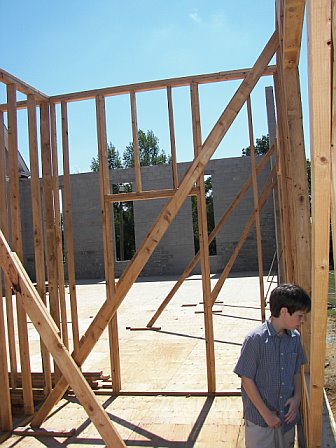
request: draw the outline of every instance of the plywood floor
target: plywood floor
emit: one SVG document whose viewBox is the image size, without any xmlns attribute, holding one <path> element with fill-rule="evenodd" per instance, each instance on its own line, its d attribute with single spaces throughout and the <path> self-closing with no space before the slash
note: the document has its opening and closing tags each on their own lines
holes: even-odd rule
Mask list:
<svg viewBox="0 0 336 448">
<path fill-rule="evenodd" d="M 135 284 L 118 311 L 122 384 L 122 390 L 130 393 L 126 396 L 111 397 L 103 394 L 97 397 L 103 404 L 127 446 L 142 447 L 244 447 L 241 397 L 218 397 L 193 396 L 191 392 L 205 392 L 207 388 L 201 283 L 200 276 L 191 276 L 184 284 L 155 324 L 161 327 L 161 331 L 132 331 L 128 328 L 144 327 L 174 284 L 176 279 L 145 279 Z M 228 278 L 213 309 L 216 359 L 216 379 L 218 392 L 230 390 L 239 391 L 240 383 L 233 371 L 245 334 L 260 322 L 258 277 Z M 64 446 L 85 447 L 104 446 L 104 442 L 74 396 L 68 396 L 59 403 L 43 426 L 48 429 L 67 430 L 76 428 L 76 435 L 70 438 L 42 438 L 13 436 L 2 444 L 3 447 L 53 447 Z M 105 298 L 105 287 L 103 283 L 83 282 L 77 289 L 81 332 L 85 331 Z M 108 375 L 110 371 L 108 340 L 106 331 L 83 366 L 83 371 L 102 371 Z M 32 371 L 42 371 L 38 355 L 34 353 L 39 345 L 39 339 L 32 325 L 29 326 L 32 357 Z M 184 396 L 165 396 L 173 392 L 185 392 Z M 141 395 L 142 392 L 161 392 L 154 396 Z M 265 278 L 265 290 L 269 286 Z"/>
</svg>

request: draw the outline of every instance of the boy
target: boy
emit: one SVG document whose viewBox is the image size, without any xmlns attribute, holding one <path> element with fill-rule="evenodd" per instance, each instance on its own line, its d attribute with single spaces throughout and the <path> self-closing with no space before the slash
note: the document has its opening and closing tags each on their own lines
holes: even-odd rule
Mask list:
<svg viewBox="0 0 336 448">
<path fill-rule="evenodd" d="M 241 377 L 243 406 L 244 410 L 246 448 L 273 448 L 294 447 L 295 426 L 299 418 L 299 409 L 301 397 L 301 387 L 300 368 L 306 361 L 300 339 L 299 328 L 304 319 L 305 313 L 311 311 L 311 299 L 302 288 L 291 284 L 284 284 L 275 288 L 270 294 L 270 306 L 271 316 L 269 320 L 265 322 L 247 335 L 243 344 L 240 356 L 235 368 L 234 372 Z"/>
</svg>

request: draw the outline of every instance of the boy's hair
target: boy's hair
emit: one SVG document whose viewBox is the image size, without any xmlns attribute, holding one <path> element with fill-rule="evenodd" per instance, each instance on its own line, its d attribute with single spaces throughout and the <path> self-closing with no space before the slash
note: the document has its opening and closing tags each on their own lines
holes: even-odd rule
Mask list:
<svg viewBox="0 0 336 448">
<path fill-rule="evenodd" d="M 311 308 L 311 300 L 309 296 L 304 289 L 296 285 L 290 284 L 282 284 L 275 288 L 271 293 L 269 302 L 270 306 L 271 315 L 274 317 L 279 317 L 281 308 L 286 307 L 291 316 L 295 311 L 301 311 L 310 312 Z"/>
</svg>

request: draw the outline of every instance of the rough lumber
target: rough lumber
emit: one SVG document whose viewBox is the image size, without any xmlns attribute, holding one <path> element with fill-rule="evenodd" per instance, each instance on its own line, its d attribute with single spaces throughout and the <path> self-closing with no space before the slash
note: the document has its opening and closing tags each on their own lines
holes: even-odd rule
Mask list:
<svg viewBox="0 0 336 448">
<path fill-rule="evenodd" d="M 283 52 L 284 68 L 297 68 L 299 63 L 300 52 L 302 37 L 302 31 L 304 18 L 305 0 L 284 0 L 283 13 Z"/>
<path fill-rule="evenodd" d="M 167 90 L 167 101 L 168 107 L 169 129 L 170 133 L 171 155 L 172 166 L 173 186 L 175 190 L 178 186 L 178 173 L 177 168 L 176 145 L 175 138 L 174 119 L 173 108 L 172 91 L 172 87 L 168 85 Z"/>
<path fill-rule="evenodd" d="M 7 239 L 9 234 L 8 217 L 7 188 L 6 173 L 6 159 L 5 136 L 5 132 L 4 117 L 2 112 L 0 112 L 0 211 L 1 209 L 0 218 L 0 226 Z M 17 361 L 15 343 L 14 316 L 12 298 L 12 292 L 10 284 L 6 277 L 5 280 L 6 311 L 7 325 L 7 331 L 9 354 L 11 377 L 11 386 L 15 389 L 17 378 Z"/>
<path fill-rule="evenodd" d="M 70 168 L 69 154 L 68 125 L 67 104 L 62 101 L 61 106 L 62 134 L 63 164 L 63 213 L 65 225 L 65 239 L 67 251 L 66 255 L 67 257 L 69 287 L 70 299 L 70 306 L 72 322 L 72 332 L 73 336 L 74 352 L 77 353 L 79 346 L 79 328 L 77 304 L 77 298 L 75 272 L 74 249 L 73 240 L 71 206 L 72 208 L 71 195 Z"/>
<path fill-rule="evenodd" d="M 146 239 L 120 278 L 113 302 L 107 301 L 103 304 L 84 336 L 82 342 L 76 362 L 81 365 L 93 348 L 109 322 L 114 315 L 124 298 L 173 220 L 208 162 L 245 102 L 247 97 L 251 92 L 273 56 L 278 46 L 278 35 L 274 33 L 252 69 L 241 84 L 202 146 L 202 150 L 190 166 L 183 179 L 178 190 L 174 196 L 163 209 L 158 219 L 150 231 Z M 37 426 L 41 424 L 57 401 L 62 397 L 67 387 L 67 382 L 66 378 L 61 378 L 49 396 L 33 419 Z"/>
<path fill-rule="evenodd" d="M 105 101 L 103 97 L 98 96 L 96 99 L 96 110 L 97 132 L 99 162 L 100 188 L 102 219 L 103 238 L 104 248 L 104 264 L 106 284 L 106 292 L 107 300 L 112 304 L 115 296 L 115 276 L 114 253 L 114 240 L 112 232 L 113 226 L 113 221 L 111 205 L 104 200 L 105 196 L 110 194 L 110 182 L 107 152 L 106 122 Z M 120 356 L 119 349 L 117 313 L 112 318 L 108 325 L 109 337 L 110 359 L 113 388 L 115 392 L 119 391 L 121 387 Z"/>
<path fill-rule="evenodd" d="M 28 105 L 28 121 L 29 143 L 30 170 L 31 176 L 31 193 L 33 218 L 34 240 L 35 270 L 36 274 L 37 290 L 42 301 L 46 305 L 45 267 L 43 240 L 43 227 L 40 190 L 38 153 L 37 134 L 36 101 L 34 95 L 28 95 L 27 103 Z M 51 370 L 50 355 L 41 340 L 41 351 L 45 384 L 44 388 L 46 395 L 51 391 Z"/>
<path fill-rule="evenodd" d="M 6 71 L 2 69 L 0 69 L 0 82 L 2 82 L 6 84 L 15 84 L 17 89 L 18 90 L 23 93 L 27 95 L 31 94 L 35 95 L 42 100 L 44 99 L 48 99 L 48 96 L 40 91 L 31 86 L 18 78 L 17 78 Z"/>
<path fill-rule="evenodd" d="M 196 184 L 199 189 L 199 193 L 197 196 L 197 208 L 200 252 L 201 264 L 203 301 L 206 348 L 207 381 L 209 392 L 216 392 L 216 386 L 215 356 L 214 345 L 214 334 L 212 312 L 211 291 L 209 245 L 207 219 L 207 211 L 205 190 L 204 171 L 199 177 Z M 196 158 L 201 152 L 202 148 L 202 142 L 200 118 L 198 84 L 192 83 L 190 88 L 191 98 L 192 120 L 194 152 Z"/>
<path fill-rule="evenodd" d="M 328 290 L 329 270 L 330 191 L 330 182 L 331 174 L 330 165 L 331 151 L 330 147 L 331 127 L 331 2 L 327 0 L 308 0 L 307 5 L 308 54 L 308 74 L 310 98 L 310 141 L 312 165 L 312 177 L 311 181 L 312 191 L 312 297 L 311 325 L 312 329 L 311 350 L 309 423 L 309 448 L 321 447 L 322 431 L 322 417 L 326 339 Z"/>
<path fill-rule="evenodd" d="M 19 186 L 18 171 L 18 135 L 17 122 L 16 99 L 16 86 L 10 83 L 7 87 L 7 99 L 9 107 L 8 112 L 8 144 L 10 188 L 10 207 L 11 233 L 13 246 L 17 252 L 20 259 L 23 257 L 21 225 Z M 23 382 L 24 408 L 26 414 L 33 414 L 34 407 L 32 391 L 29 348 L 27 322 L 26 315 L 24 311 L 19 296 L 18 292 L 16 296 L 18 325 L 21 368 L 24 375 Z"/>
<path fill-rule="evenodd" d="M 106 443 L 110 447 L 125 447 L 124 443 L 116 431 L 111 421 L 101 405 L 96 399 L 91 389 L 79 368 L 65 347 L 58 334 L 58 328 L 42 302 L 16 254 L 11 251 L 1 231 L 0 234 L 0 259 L 2 268 L 10 280 L 15 291 L 19 292 L 20 299 L 25 310 L 44 342 L 46 346 L 74 391 L 77 397 Z"/>
<path fill-rule="evenodd" d="M 251 161 L 252 181 L 253 197 L 255 212 L 255 222 L 256 228 L 257 246 L 258 260 L 259 282 L 260 303 L 261 311 L 261 319 L 263 323 L 266 319 L 265 314 L 265 300 L 264 291 L 263 268 L 262 243 L 261 231 L 260 214 L 258 199 L 258 189 L 256 169 L 256 163 L 254 142 L 253 123 L 251 102 L 250 95 L 247 100 L 248 123 L 250 143 L 250 157 Z"/>
<path fill-rule="evenodd" d="M 62 339 L 68 350 L 69 348 L 68 321 L 66 307 L 65 288 L 62 241 L 60 199 L 58 168 L 58 155 L 56 126 L 56 114 L 55 105 L 51 103 L 50 108 L 51 143 L 52 167 L 52 185 L 54 202 L 55 220 L 56 263 L 57 265 L 57 278 L 59 297 L 61 324 L 61 331 Z"/>
</svg>

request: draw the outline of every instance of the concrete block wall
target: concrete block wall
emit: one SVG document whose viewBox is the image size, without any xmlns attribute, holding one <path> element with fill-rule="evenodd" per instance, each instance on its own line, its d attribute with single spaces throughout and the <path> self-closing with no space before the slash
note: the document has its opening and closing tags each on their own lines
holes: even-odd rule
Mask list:
<svg viewBox="0 0 336 448">
<path fill-rule="evenodd" d="M 99 173 L 71 174 L 72 217 L 76 279 L 105 278 L 100 196 Z M 177 275 L 182 273 L 194 255 L 191 199 L 189 196 L 141 273 L 141 276 Z M 237 157 L 210 161 L 204 173 L 212 176 L 215 222 L 218 222 L 252 171 L 250 157 Z M 235 246 L 254 207 L 251 187 L 238 207 L 233 213 L 216 238 L 217 254 L 210 257 L 211 269 L 213 273 L 223 270 Z M 24 263 L 31 277 L 35 277 L 32 217 L 30 193 L 30 179 L 20 181 L 21 207 L 24 249 Z M 138 249 L 168 199 L 134 201 L 135 241 Z M 275 249 L 275 234 L 272 199 L 266 205 L 261 215 L 264 267 L 265 272 L 268 272 Z M 171 166 L 165 165 L 141 168 L 142 181 L 144 190 L 172 188 Z M 258 268 L 255 226 L 247 239 L 233 267 L 234 272 L 256 272 Z M 110 170 L 111 186 L 112 191 L 112 184 L 131 183 L 135 192 L 134 169 Z M 269 166 L 258 176 L 259 192 L 269 173 Z M 121 274 L 128 262 L 115 261 L 116 277 Z M 179 179 L 182 178 L 190 163 L 182 163 L 178 165 Z M 60 189 L 63 190 L 63 179 L 60 175 Z M 200 266 L 197 266 L 194 273 L 200 273 Z"/>
</svg>

